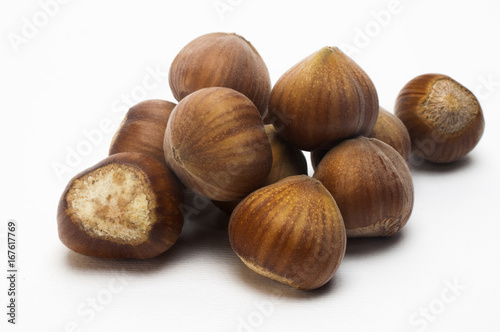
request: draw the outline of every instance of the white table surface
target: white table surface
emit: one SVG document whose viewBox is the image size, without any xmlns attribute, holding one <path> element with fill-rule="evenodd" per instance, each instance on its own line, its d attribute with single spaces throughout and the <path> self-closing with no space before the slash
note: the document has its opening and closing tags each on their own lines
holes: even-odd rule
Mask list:
<svg viewBox="0 0 500 332">
<path fill-rule="evenodd" d="M 1 154 L 0 265 L 6 276 L 7 250 L 6 242 L 7 220 L 15 220 L 18 227 L 17 325 L 7 324 L 7 278 L 0 282 L 1 330 L 16 331 L 406 331 L 500 331 L 500 240 L 499 195 L 500 89 L 500 7 L 497 1 L 476 0 L 472 2 L 444 1 L 265 1 L 261 0 L 153 1 L 95 1 L 32 0 L 0 3 Z M 349 240 L 346 256 L 332 281 L 318 291 L 300 292 L 257 275 L 243 265 L 230 248 L 226 231 L 227 217 L 210 207 L 198 209 L 198 215 L 189 219 L 177 244 L 158 258 L 142 261 L 92 259 L 72 252 L 57 239 L 56 210 L 61 191 L 72 176 L 104 158 L 113 134 L 127 108 L 126 103 L 156 98 L 174 101 L 165 75 L 176 53 L 194 37 L 213 31 L 238 32 L 254 44 L 268 66 L 273 84 L 291 65 L 324 46 L 351 47 L 351 56 L 370 75 L 378 90 L 381 105 L 391 111 L 398 92 L 407 81 L 420 74 L 435 72 L 449 75 L 476 93 L 485 113 L 486 131 L 480 143 L 470 155 L 455 164 L 412 166 L 415 188 L 415 206 L 410 221 L 394 238 Z M 85 154 L 66 162 L 71 150 L 86 148 Z M 87 132 L 101 131 L 102 136 L 88 144 Z M 69 166 L 64 173 L 54 171 L 57 164 Z"/>
</svg>

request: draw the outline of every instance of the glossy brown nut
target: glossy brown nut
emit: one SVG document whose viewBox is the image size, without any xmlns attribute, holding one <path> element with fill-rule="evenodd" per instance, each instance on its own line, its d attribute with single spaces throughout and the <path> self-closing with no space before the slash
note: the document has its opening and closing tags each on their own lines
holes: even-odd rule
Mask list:
<svg viewBox="0 0 500 332">
<path fill-rule="evenodd" d="M 287 177 L 295 175 L 307 175 L 307 162 L 304 155 L 301 150 L 299 150 L 279 136 L 275 129 L 272 125 L 265 125 L 266 132 L 269 138 L 272 150 L 273 160 L 271 170 L 264 183 L 263 186 L 269 185 L 277 182 Z M 214 201 L 212 202 L 220 209 L 230 215 L 234 209 L 241 200 L 228 202 Z"/>
<path fill-rule="evenodd" d="M 64 191 L 59 202 L 57 218 L 60 239 L 69 249 L 84 255 L 107 258 L 134 258 L 141 259 L 154 257 L 168 250 L 178 240 L 183 224 L 183 217 L 180 210 L 183 199 L 183 192 L 179 182 L 163 163 L 147 155 L 133 152 L 124 152 L 110 156 L 71 179 Z"/>
<path fill-rule="evenodd" d="M 412 149 L 416 156 L 437 163 L 446 163 L 458 160 L 473 150 L 483 135 L 485 123 L 482 110 L 478 101 L 472 92 L 448 76 L 439 74 L 427 74 L 416 77 L 406 84 L 400 92 L 396 100 L 395 113 L 405 125 L 410 135 L 412 143 Z"/>
<path fill-rule="evenodd" d="M 219 86 L 231 88 L 247 96 L 255 105 L 264 117 L 267 110 L 271 87 L 269 72 L 263 60 L 252 44 L 237 34 L 217 32 L 201 36 L 188 43 L 178 54 L 171 65 L 169 73 L 169 83 L 175 98 L 179 101 L 191 93 L 202 88 Z"/>
<path fill-rule="evenodd" d="M 228 201 L 241 199 L 249 193 L 263 185 L 271 169 L 272 163 L 272 152 L 269 140 L 266 134 L 263 122 L 258 111 L 251 101 L 242 94 L 232 89 L 219 87 L 200 89 L 185 98 L 173 109 L 164 137 L 164 153 L 167 164 L 189 189 L 210 199 L 224 201 Z"/>
<path fill-rule="evenodd" d="M 411 174 L 406 162 L 398 152 L 384 142 L 373 138 L 360 137 L 342 142 L 329 151 L 321 161 L 316 170 L 313 177 L 321 181 L 334 197 L 343 216 L 348 237 L 390 236 L 398 232 L 407 222 L 412 212 L 414 199 L 414 192 Z"/>
<path fill-rule="evenodd" d="M 320 287 L 330 280 L 338 268 L 344 256 L 346 245 L 345 227 L 339 210 L 333 198 L 320 182 L 305 175 L 287 177 L 274 184 L 262 188 L 252 193 L 238 205 L 231 216 L 229 224 L 229 235 L 232 248 L 242 261 L 252 270 L 264 276 L 296 288 L 309 290 Z"/>
<path fill-rule="evenodd" d="M 394 148 L 408 162 L 411 152 L 411 140 L 408 131 L 403 123 L 395 115 L 380 107 L 377 121 L 374 128 L 369 137 L 378 139 Z"/>
<path fill-rule="evenodd" d="M 335 142 L 360 135 L 368 135 L 372 130 L 376 121 L 379 107 L 377 93 L 372 82 L 366 73 L 351 59 L 336 47 L 325 47 L 301 61 L 286 72 L 281 77 L 272 89 L 269 107 L 269 122 L 273 123 L 280 135 L 299 149 L 310 151 L 320 148 L 330 148 Z"/>
<path fill-rule="evenodd" d="M 170 114 L 177 104 L 162 100 L 148 100 L 139 103 L 130 108 L 116 133 L 113 137 L 109 151 L 109 155 L 124 152 L 137 152 L 146 154 L 152 156 L 158 160 L 164 162 L 163 143 L 164 135 Z"/>
</svg>

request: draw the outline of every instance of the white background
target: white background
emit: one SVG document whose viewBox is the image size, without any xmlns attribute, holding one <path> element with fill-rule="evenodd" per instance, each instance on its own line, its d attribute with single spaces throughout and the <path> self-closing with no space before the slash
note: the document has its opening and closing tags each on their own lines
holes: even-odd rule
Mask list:
<svg viewBox="0 0 500 332">
<path fill-rule="evenodd" d="M 18 326 L 6 324 L 7 281 L 0 273 L 0 330 L 19 331 L 432 331 L 500 331 L 500 281 L 499 154 L 500 49 L 497 38 L 500 31 L 500 7 L 498 1 L 434 1 L 430 0 L 320 1 L 207 0 L 203 1 L 61 1 L 48 17 L 39 1 L 2 1 L 0 8 L 1 171 L 0 246 L 0 266 L 6 271 L 6 223 L 10 218 L 18 223 Z M 370 75 L 377 88 L 381 105 L 392 111 L 396 95 L 405 83 L 417 75 L 431 72 L 446 73 L 476 93 L 485 112 L 486 130 L 481 142 L 468 157 L 451 165 L 413 165 L 415 204 L 411 220 L 399 235 L 383 239 L 350 240 L 344 261 L 331 282 L 315 292 L 298 291 L 266 279 L 245 268 L 230 248 L 225 227 L 228 217 L 191 199 L 186 202 L 198 210 L 198 218 L 190 218 L 179 241 L 171 250 L 154 259 L 143 261 L 116 261 L 88 258 L 69 251 L 57 238 L 56 207 L 65 184 L 75 174 L 104 158 L 114 131 L 125 113 L 127 94 L 132 102 L 155 98 L 174 101 L 166 76 L 171 62 L 181 48 L 196 36 L 215 31 L 237 32 L 253 43 L 267 64 L 273 84 L 291 65 L 324 46 L 352 47 L 350 55 Z M 161 74 L 144 88 L 143 81 L 153 70 Z M 62 174 L 53 167 L 62 164 L 68 167 Z M 75 160 L 68 157 L 79 148 L 81 152 Z M 23 39 L 21 44 L 12 43 L 13 35 Z M 98 132 L 90 144 L 86 134 Z M 213 5 L 227 6 L 224 12 L 217 11 Z M 99 126 L 111 122 L 113 131 Z M 34 22 L 36 30 L 24 27 Z"/>
</svg>

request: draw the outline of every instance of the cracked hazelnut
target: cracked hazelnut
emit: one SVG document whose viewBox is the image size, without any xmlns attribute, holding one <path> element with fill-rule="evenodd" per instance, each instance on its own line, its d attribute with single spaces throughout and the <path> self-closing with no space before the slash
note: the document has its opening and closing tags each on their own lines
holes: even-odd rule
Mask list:
<svg viewBox="0 0 500 332">
<path fill-rule="evenodd" d="M 183 224 L 183 218 L 180 209 L 183 199 L 183 192 L 179 182 L 162 163 L 150 156 L 133 152 L 122 152 L 110 156 L 72 178 L 64 190 L 59 203 L 57 216 L 59 236 L 61 240 L 69 249 L 84 255 L 107 258 L 135 258 L 142 259 L 157 256 L 170 248 L 179 237 Z"/>
</svg>

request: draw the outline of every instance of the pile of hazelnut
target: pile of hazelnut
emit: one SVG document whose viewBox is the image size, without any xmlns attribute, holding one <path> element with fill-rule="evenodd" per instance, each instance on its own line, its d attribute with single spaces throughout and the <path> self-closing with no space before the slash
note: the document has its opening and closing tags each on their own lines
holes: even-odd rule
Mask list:
<svg viewBox="0 0 500 332">
<path fill-rule="evenodd" d="M 237 34 L 212 33 L 194 39 L 181 50 L 170 65 L 169 84 L 178 104 L 160 100 L 145 100 L 129 110 L 114 137 L 107 158 L 71 179 L 60 199 L 57 218 L 60 239 L 70 249 L 80 254 L 108 258 L 151 258 L 168 250 L 180 236 L 184 220 L 181 211 L 185 189 L 204 196 L 230 215 L 228 230 L 231 246 L 243 263 L 259 274 L 300 289 L 315 289 L 327 283 L 337 270 L 344 256 L 347 238 L 395 235 L 407 222 L 413 209 L 414 191 L 408 160 L 412 154 L 435 163 L 448 163 L 463 157 L 475 147 L 484 132 L 484 118 L 478 101 L 470 91 L 448 76 L 431 74 L 416 77 L 403 87 L 396 100 L 395 115 L 379 107 L 377 92 L 370 78 L 355 62 L 336 47 L 324 47 L 293 66 L 272 87 L 267 67 L 253 45 Z M 315 175 L 308 176 L 307 163 L 302 150 L 309 151 Z"/>
</svg>

